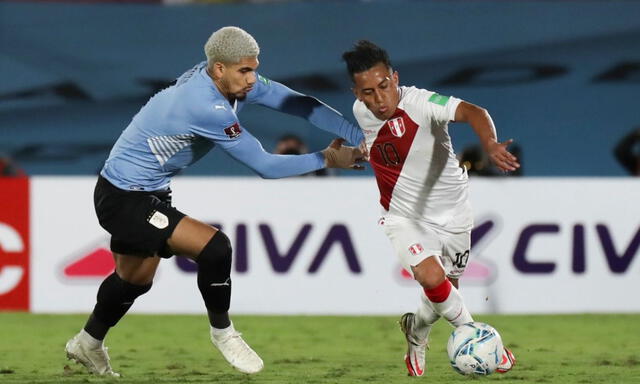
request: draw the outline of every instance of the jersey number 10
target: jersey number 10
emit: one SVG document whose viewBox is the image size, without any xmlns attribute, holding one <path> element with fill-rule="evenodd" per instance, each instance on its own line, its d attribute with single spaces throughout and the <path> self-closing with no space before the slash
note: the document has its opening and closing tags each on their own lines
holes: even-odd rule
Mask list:
<svg viewBox="0 0 640 384">
<path fill-rule="evenodd" d="M 381 144 L 376 144 L 375 147 L 380 153 L 381 157 L 383 160 L 386 166 L 396 166 L 402 163 L 402 160 L 399 153 L 397 149 L 393 143 L 386 142 Z"/>
</svg>

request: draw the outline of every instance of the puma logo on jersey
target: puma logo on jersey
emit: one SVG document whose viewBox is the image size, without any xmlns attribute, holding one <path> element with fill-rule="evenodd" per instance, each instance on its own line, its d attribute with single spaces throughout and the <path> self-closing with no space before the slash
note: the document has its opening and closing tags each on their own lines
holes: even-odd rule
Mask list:
<svg viewBox="0 0 640 384">
<path fill-rule="evenodd" d="M 214 109 L 221 109 L 226 111 L 226 107 L 223 105 L 214 105 Z"/>
<path fill-rule="evenodd" d="M 397 137 L 402 137 L 406 131 L 403 119 L 402 117 L 398 117 L 390 120 L 387 123 L 392 134 Z"/>
</svg>

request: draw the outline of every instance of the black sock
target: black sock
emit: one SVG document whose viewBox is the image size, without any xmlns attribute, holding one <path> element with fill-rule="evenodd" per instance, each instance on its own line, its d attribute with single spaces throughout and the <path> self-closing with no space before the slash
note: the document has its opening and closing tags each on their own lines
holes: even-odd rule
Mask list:
<svg viewBox="0 0 640 384">
<path fill-rule="evenodd" d="M 230 323 L 228 312 L 230 306 L 231 288 L 231 281 L 230 276 L 232 256 L 231 246 L 228 238 L 222 231 L 218 231 L 207 244 L 201 252 L 196 260 L 198 265 L 198 286 L 204 300 L 208 313 L 211 326 L 220 329 L 228 327 Z"/>
<path fill-rule="evenodd" d="M 84 330 L 90 335 L 94 338 L 98 340 L 104 340 L 105 337 L 110 327 L 105 324 L 99 320 L 95 317 L 94 313 L 92 313 L 84 326 Z"/>
<path fill-rule="evenodd" d="M 208 315 L 209 321 L 211 326 L 217 329 L 223 329 L 229 327 L 231 324 L 228 312 L 221 313 L 217 313 L 217 314 L 210 311 L 208 311 Z"/>
<path fill-rule="evenodd" d="M 85 331 L 98 340 L 103 340 L 110 327 L 113 327 L 122 318 L 132 305 L 136 298 L 145 293 L 151 288 L 152 284 L 144 285 L 135 285 L 123 280 L 114 272 L 103 281 L 98 291 L 97 298 L 97 302 L 92 313 L 85 326 Z"/>
</svg>

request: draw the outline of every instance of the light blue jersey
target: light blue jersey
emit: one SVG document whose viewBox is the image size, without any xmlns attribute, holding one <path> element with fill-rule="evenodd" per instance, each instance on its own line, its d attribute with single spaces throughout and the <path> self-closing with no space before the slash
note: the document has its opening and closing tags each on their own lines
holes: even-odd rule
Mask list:
<svg viewBox="0 0 640 384">
<path fill-rule="evenodd" d="M 138 112 L 116 142 L 100 174 L 118 188 L 127 190 L 151 191 L 168 189 L 171 177 L 181 170 L 197 161 L 215 146 L 219 146 L 237 160 L 248 166 L 263 178 L 280 178 L 308 173 L 324 167 L 324 156 L 319 152 L 301 155 L 276 155 L 265 152 L 259 141 L 240 125 L 237 115 L 245 103 L 258 104 L 306 119 L 315 126 L 344 138 L 354 145 L 358 145 L 363 139 L 361 130 L 346 120 L 336 111 L 314 98 L 296 92 L 279 83 L 267 79 L 257 74 L 257 81 L 244 100 L 238 100 L 232 105 L 219 91 L 206 71 L 206 62 L 202 62 L 178 78 L 176 84 L 156 94 Z"/>
</svg>

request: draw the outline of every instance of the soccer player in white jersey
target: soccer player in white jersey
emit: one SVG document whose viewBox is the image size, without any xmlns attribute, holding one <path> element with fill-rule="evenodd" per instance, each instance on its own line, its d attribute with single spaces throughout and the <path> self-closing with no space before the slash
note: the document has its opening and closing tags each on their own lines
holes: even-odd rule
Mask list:
<svg viewBox="0 0 640 384">
<path fill-rule="evenodd" d="M 242 339 L 229 318 L 232 252 L 228 237 L 222 231 L 188 216 L 171 205 L 170 179 L 181 170 L 197 161 L 214 147 L 218 147 L 265 178 L 278 178 L 304 174 L 328 167 L 359 168 L 358 160 L 362 155 L 357 148 L 343 146 L 339 138 L 323 151 L 300 155 L 276 155 L 265 152 L 259 141 L 240 123 L 237 115 L 246 104 L 258 104 L 304 118 L 317 127 L 338 135 L 357 145 L 363 140 L 361 131 L 335 111 L 315 98 L 299 93 L 257 74 L 259 46 L 251 35 L 237 27 L 225 27 L 213 33 L 205 45 L 207 60 L 198 64 L 178 78 L 176 84 L 156 94 L 138 112 L 116 142 L 100 173 L 94 193 L 94 204 L 100 225 L 111 234 L 111 249 L 115 257 L 116 270 L 104 280 L 98 291 L 96 305 L 83 329 L 66 344 L 67 357 L 84 365 L 94 374 L 118 376 L 112 369 L 103 342 L 109 330 L 117 324 L 139 296 L 149 291 L 161 258 L 168 258 L 175 254 L 190 258 L 198 264 L 197 284 L 208 313 L 211 341 L 233 367 L 244 373 L 258 373 L 263 367 L 263 361 Z M 214 199 L 203 204 L 220 204 Z M 235 204 L 251 204 L 251 201 L 239 201 Z"/>
<path fill-rule="evenodd" d="M 458 290 L 458 280 L 467 265 L 470 248 L 470 234 L 473 224 L 472 213 L 468 195 L 468 178 L 465 170 L 460 167 L 453 150 L 448 130 L 448 122 L 467 122 L 474 129 L 483 147 L 497 167 L 503 171 L 515 171 L 519 166 L 518 160 L 506 149 L 512 141 L 498 142 L 493 120 L 485 109 L 458 99 L 415 87 L 399 86 L 399 74 L 393 69 L 386 51 L 364 39 L 342 55 L 353 82 L 353 91 L 357 99 L 353 107 L 353 112 L 364 134 L 366 144 L 379 189 L 383 215 L 379 222 L 392 244 L 403 266 L 422 287 L 420 306 L 416 312 L 403 315 L 400 322 L 408 344 L 405 362 L 410 376 L 422 376 L 425 371 L 425 352 L 431 327 L 442 316 L 454 327 L 473 321 Z M 516 359 L 506 347 L 498 371 L 503 372 L 510 370 Z"/>
</svg>

